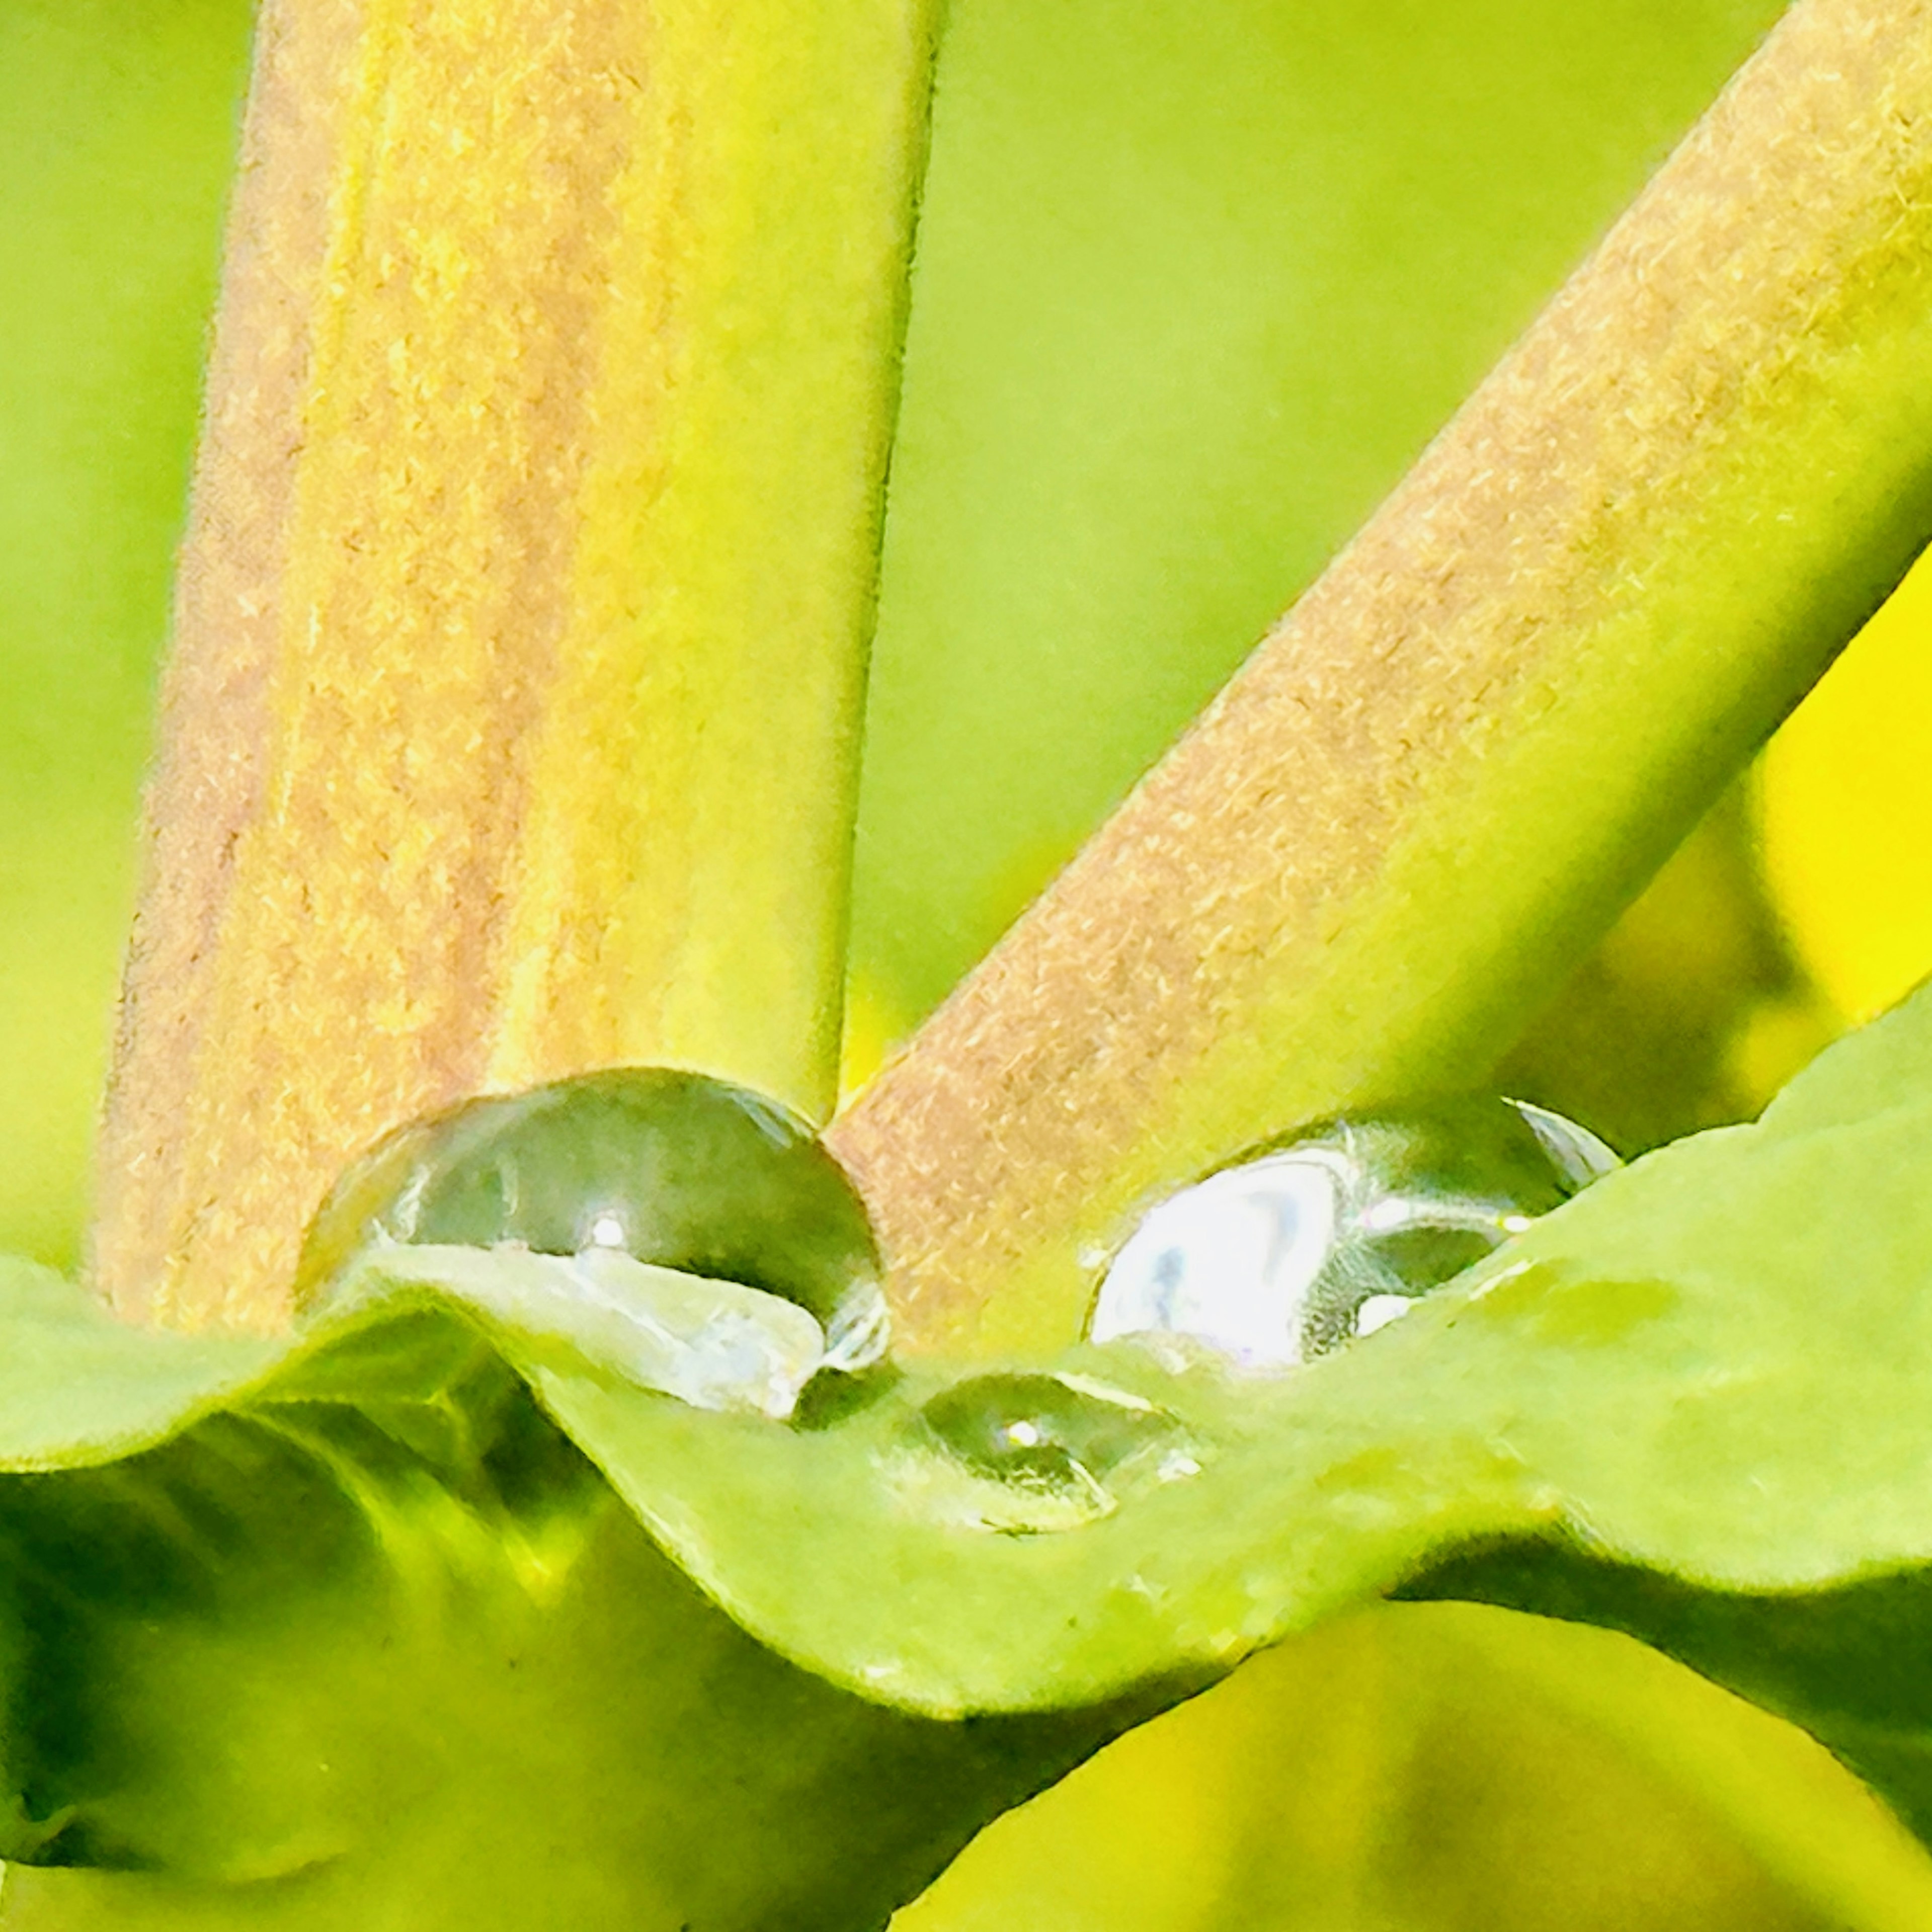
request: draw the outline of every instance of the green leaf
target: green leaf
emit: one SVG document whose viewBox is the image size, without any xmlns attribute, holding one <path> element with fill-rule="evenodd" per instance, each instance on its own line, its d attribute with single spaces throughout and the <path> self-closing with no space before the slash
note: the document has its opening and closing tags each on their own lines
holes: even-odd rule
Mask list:
<svg viewBox="0 0 1932 1932">
<path fill-rule="evenodd" d="M 14 1268 L 6 1276 L 9 1374 L 1 1400 L 14 1460 L 79 1466 L 0 1481 L 8 1817 L 0 1846 L 8 1860 L 92 1870 L 13 1871 L 4 1923 L 152 1924 L 872 1927 L 923 1886 L 974 1831 L 1152 1706 L 946 1725 L 845 1695 L 752 1642 L 669 1564 L 462 1316 L 410 1301 L 295 1347 L 117 1333 L 40 1270 Z M 43 1391 L 64 1384 L 74 1405 L 64 1432 Z M 15 1365 L 30 1359 L 62 1382 L 39 1387 Z M 180 1430 L 148 1448 L 170 1403 Z"/>
<path fill-rule="evenodd" d="M 0 1532 L 5 1548 L 10 1858 L 165 1870 L 170 1886 L 278 1886 L 340 1914 L 350 1887 L 413 1885 L 436 1861 L 400 1848 L 461 1828 L 554 1870 L 517 1909 L 602 1884 L 643 1924 L 868 1925 L 912 1894 L 977 1827 L 1123 1728 L 1284 1637 L 1387 1592 L 1472 1596 L 1631 1631 L 1813 1731 L 1925 1832 L 1932 1828 L 1932 1674 L 1926 1669 L 1932 1494 L 1919 1445 L 1932 1341 L 1932 1210 L 1919 1178 L 1932 1144 L 1932 995 L 1828 1052 L 1754 1125 L 1697 1136 L 1602 1181 L 1393 1326 L 1284 1376 L 1240 1377 L 1184 1352 L 1126 1341 L 963 1380 L 928 1364 L 857 1379 L 804 1426 L 688 1407 L 629 1380 L 608 1325 L 558 1308 L 559 1262 L 517 1249 L 379 1246 L 302 1336 L 280 1343 L 121 1330 L 41 1270 L 6 1276 Z M 548 1858 L 587 1817 L 608 1838 Z"/>
<path fill-rule="evenodd" d="M 1616 1270 L 1666 1275 L 1706 1318 L 1678 1324 L 1685 1383 L 1673 1412 L 1637 1419 L 1615 1488 L 1603 1486 L 1598 1515 L 1565 1538 L 1455 1556 L 1410 1585 L 1413 1594 L 1465 1596 L 1610 1626 L 1635 1634 L 1810 1730 L 1888 1797 L 1922 1838 L 1932 1835 L 1932 1494 L 1925 1472 L 1924 1392 L 1932 1344 L 1932 1214 L 1922 1184 L 1932 1144 L 1932 997 L 1924 992 L 1825 1054 L 1750 1126 L 1702 1136 L 1641 1164 L 1620 1183 L 1525 1238 L 1523 1274 L 1490 1285 L 1490 1298 L 1574 1299 Z"/>
<path fill-rule="evenodd" d="M 16 1472 L 64 1468 L 112 1460 L 152 1446 L 255 1380 L 286 1352 L 286 1343 L 252 1336 L 138 1329 L 120 1322 L 53 1270 L 22 1260 L 0 1259 L 0 1319 L 4 1319 L 5 1346 L 0 1348 L 0 1463 Z"/>
<path fill-rule="evenodd" d="M 834 1676 L 938 1711 L 1104 1696 L 1155 1670 L 1213 1670 L 1359 1598 L 1394 1588 L 1473 1596 L 1629 1629 L 1816 1732 L 1922 1826 L 1932 1828 L 1924 1569 L 1932 1549 L 1932 1486 L 1923 1472 L 1923 1391 L 1932 1363 L 1932 1213 L 1921 1179 L 1932 1139 L 1932 998 L 1924 998 L 1825 1055 L 1754 1125 L 1696 1136 L 1601 1183 L 1394 1328 L 1278 1381 L 1232 1383 L 1206 1370 L 1172 1376 L 1131 1345 L 1075 1352 L 1061 1364 L 1159 1405 L 1179 1420 L 1202 1467 L 1198 1475 L 1124 1496 L 1116 1514 L 1059 1535 L 980 1538 L 908 1504 L 903 1466 L 935 1378 L 916 1377 L 838 1429 L 802 1439 L 622 1399 L 594 1375 L 541 1370 L 544 1398 L 684 1563 L 765 1640 Z M 784 1582 L 803 1565 L 821 1579 L 808 1594 Z"/>
</svg>

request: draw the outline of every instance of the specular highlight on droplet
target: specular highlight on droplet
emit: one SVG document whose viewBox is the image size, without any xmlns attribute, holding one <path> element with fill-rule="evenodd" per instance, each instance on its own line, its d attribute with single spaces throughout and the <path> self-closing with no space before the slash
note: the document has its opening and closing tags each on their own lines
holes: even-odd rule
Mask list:
<svg viewBox="0 0 1932 1932">
<path fill-rule="evenodd" d="M 890 1335 L 878 1258 L 863 1208 L 848 1178 L 802 1120 L 746 1089 L 678 1069 L 607 1069 L 518 1094 L 474 1099 L 391 1135 L 346 1171 L 312 1223 L 298 1270 L 298 1305 L 312 1310 L 404 1281 L 436 1286 L 528 1336 L 556 1337 L 599 1366 L 700 1407 L 788 1418 L 814 1377 L 856 1375 L 881 1360 Z"/>
<path fill-rule="evenodd" d="M 1190 1337 L 1241 1366 L 1258 1370 L 1293 1366 L 1396 1321 L 1419 1300 L 1619 1163 L 1613 1150 L 1586 1128 L 1538 1106 L 1492 1096 L 1468 1096 L 1420 1108 L 1320 1122 L 1266 1143 L 1157 1204 L 1140 1221 L 1108 1264 L 1089 1318 L 1090 1340 L 1167 1335 Z"/>
</svg>

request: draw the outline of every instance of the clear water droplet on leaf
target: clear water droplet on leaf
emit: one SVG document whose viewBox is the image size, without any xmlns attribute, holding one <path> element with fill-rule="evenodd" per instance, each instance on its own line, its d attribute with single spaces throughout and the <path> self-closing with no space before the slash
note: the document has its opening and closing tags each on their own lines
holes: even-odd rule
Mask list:
<svg viewBox="0 0 1932 1932">
<path fill-rule="evenodd" d="M 370 1271 L 437 1284 L 529 1331 L 558 1334 L 633 1380 L 704 1407 L 788 1415 L 804 1385 L 821 1371 L 856 1374 L 881 1360 L 890 1333 L 877 1252 L 862 1204 L 846 1176 L 801 1120 L 748 1090 L 681 1070 L 608 1070 L 514 1095 L 479 1097 L 393 1133 L 347 1170 L 312 1223 L 298 1270 L 297 1300 L 306 1309 L 328 1304 Z"/>
<path fill-rule="evenodd" d="M 1202 1465 L 1175 1417 L 1142 1399 L 1075 1375 L 1013 1372 L 973 1376 L 928 1399 L 919 1413 L 921 1456 L 912 1481 L 928 1510 L 978 1528 L 1026 1534 L 1071 1528 L 1112 1513 L 1121 1479 L 1131 1476 L 1156 1484 L 1197 1474 Z"/>
<path fill-rule="evenodd" d="M 1282 1368 L 1305 1361 L 1396 1320 L 1409 1306 L 1618 1164 L 1615 1154 L 1589 1130 L 1541 1108 L 1490 1096 L 1471 1096 L 1409 1110 L 1322 1122 L 1265 1144 L 1156 1204 L 1142 1219 L 1107 1267 L 1089 1322 L 1089 1339 L 1100 1343 L 1134 1335 L 1189 1336 L 1250 1368 Z"/>
<path fill-rule="evenodd" d="M 1608 1144 L 1587 1127 L 1534 1103 L 1512 1100 L 1505 1102 L 1522 1116 L 1561 1173 L 1577 1191 L 1622 1166 L 1621 1160 Z"/>
</svg>

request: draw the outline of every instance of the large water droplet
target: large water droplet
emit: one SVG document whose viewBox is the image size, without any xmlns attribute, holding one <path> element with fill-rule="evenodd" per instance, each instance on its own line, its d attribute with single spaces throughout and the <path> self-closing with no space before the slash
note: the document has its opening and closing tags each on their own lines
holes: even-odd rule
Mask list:
<svg viewBox="0 0 1932 1932">
<path fill-rule="evenodd" d="M 1199 1466 L 1175 1418 L 1140 1398 L 1071 1374 L 997 1372 L 968 1378 L 930 1398 L 920 1412 L 918 1430 L 940 1456 L 922 1456 L 910 1476 L 926 1512 L 979 1528 L 1026 1534 L 1070 1528 L 1112 1512 L 1118 1483 L 1129 1476 L 1156 1484 L 1197 1474 Z"/>
<path fill-rule="evenodd" d="M 889 1336 L 878 1257 L 862 1208 L 848 1178 L 802 1121 L 760 1096 L 695 1073 L 665 1069 L 617 1069 L 560 1082 L 520 1094 L 476 1099 L 393 1133 L 346 1172 L 312 1223 L 298 1272 L 297 1299 L 305 1307 L 328 1300 L 372 1258 L 414 1280 L 433 1280 L 524 1325 L 598 1338 L 597 1356 L 639 1382 L 701 1406 L 788 1414 L 803 1384 L 822 1370 L 854 1373 L 880 1359 Z M 478 1255 L 493 1256 L 502 1265 L 478 1270 Z"/>
<path fill-rule="evenodd" d="M 1541 1108 L 1484 1096 L 1409 1111 L 1322 1122 L 1264 1145 L 1157 1204 L 1142 1220 L 1108 1267 L 1089 1323 L 1092 1341 L 1160 1333 L 1192 1336 L 1249 1366 L 1275 1367 L 1301 1363 L 1399 1318 L 1420 1297 L 1451 1278 L 1618 1163 L 1613 1152 L 1589 1130 Z"/>
</svg>

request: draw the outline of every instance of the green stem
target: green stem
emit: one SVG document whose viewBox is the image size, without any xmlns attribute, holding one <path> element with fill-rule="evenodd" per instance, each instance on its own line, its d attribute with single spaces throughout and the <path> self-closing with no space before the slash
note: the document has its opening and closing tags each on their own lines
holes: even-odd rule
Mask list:
<svg viewBox="0 0 1932 1932">
<path fill-rule="evenodd" d="M 960 1350 L 1040 1346 L 1076 1328 L 1092 1278 L 1087 1255 L 1118 1238 L 1142 1202 L 1268 1133 L 1339 1109 L 1482 1082 L 1520 1028 L 1899 577 L 1932 521 L 1932 7 L 1924 0 L 1802 0 L 1594 257 L 1199 723 L 834 1131 L 882 1226 L 907 1340 Z"/>
<path fill-rule="evenodd" d="M 279 1319 L 303 1223 L 344 1162 L 388 1128 L 468 1094 L 628 1060 L 680 1064 L 742 1080 L 822 1118 L 832 1097 L 864 662 L 933 28 L 925 0 L 271 0 L 262 22 L 149 817 L 147 884 L 136 928 L 103 1142 L 96 1276 L 122 1310 L 174 1321 Z"/>
</svg>

